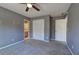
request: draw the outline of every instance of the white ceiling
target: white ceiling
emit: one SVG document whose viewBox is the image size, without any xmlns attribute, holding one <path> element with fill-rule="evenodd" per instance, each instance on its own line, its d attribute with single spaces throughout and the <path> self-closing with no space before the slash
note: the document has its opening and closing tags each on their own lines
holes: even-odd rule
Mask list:
<svg viewBox="0 0 79 59">
<path fill-rule="evenodd" d="M 51 15 L 52 17 L 56 16 L 60 16 L 62 13 L 66 12 L 71 4 L 69 3 L 38 3 L 38 7 L 40 7 L 40 11 L 36 11 L 35 9 L 30 9 L 29 12 L 26 12 L 25 9 L 26 9 L 26 5 L 17 3 L 0 3 L 0 6 L 15 12 L 23 15 L 27 17 L 35 17 L 47 15 Z"/>
</svg>

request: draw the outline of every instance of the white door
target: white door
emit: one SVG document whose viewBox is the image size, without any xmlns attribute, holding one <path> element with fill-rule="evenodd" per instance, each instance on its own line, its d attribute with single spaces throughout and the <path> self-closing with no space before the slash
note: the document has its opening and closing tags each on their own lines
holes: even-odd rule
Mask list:
<svg viewBox="0 0 79 59">
<path fill-rule="evenodd" d="M 38 20 L 33 20 L 33 39 L 40 40 L 44 40 L 44 19 L 36 19 Z"/>
<path fill-rule="evenodd" d="M 55 27 L 55 40 L 59 41 L 63 41 L 66 42 L 66 34 L 67 22 L 67 18 L 65 19 L 56 20 L 55 23 L 56 24 Z"/>
</svg>

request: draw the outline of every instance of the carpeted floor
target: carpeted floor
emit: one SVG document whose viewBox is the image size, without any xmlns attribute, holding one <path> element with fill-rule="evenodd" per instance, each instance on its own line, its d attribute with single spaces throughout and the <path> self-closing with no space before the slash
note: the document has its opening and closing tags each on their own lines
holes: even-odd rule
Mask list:
<svg viewBox="0 0 79 59">
<path fill-rule="evenodd" d="M 21 42 L 15 45 L 8 47 L 4 49 L 0 50 L 0 55 L 70 55 L 71 54 L 68 49 L 66 45 L 62 43 L 56 41 L 52 41 L 48 43 L 46 42 L 35 40 L 27 40 L 22 42 Z"/>
</svg>

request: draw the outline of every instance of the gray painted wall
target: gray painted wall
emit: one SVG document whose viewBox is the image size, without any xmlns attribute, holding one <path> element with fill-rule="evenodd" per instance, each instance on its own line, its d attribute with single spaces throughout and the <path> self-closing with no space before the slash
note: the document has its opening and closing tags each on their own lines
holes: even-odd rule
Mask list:
<svg viewBox="0 0 79 59">
<path fill-rule="evenodd" d="M 67 43 L 70 48 L 74 54 L 79 54 L 79 4 L 72 4 L 69 10 L 68 24 L 67 27 L 68 25 L 67 32 Z"/>
<path fill-rule="evenodd" d="M 0 47 L 8 45 L 14 43 L 18 41 L 20 41 L 24 39 L 23 33 L 24 29 L 23 31 L 24 28 L 23 27 L 24 23 L 23 25 L 25 17 L 23 16 L 10 11 L 1 7 L 0 8 Z"/>
<path fill-rule="evenodd" d="M 51 17 L 50 20 L 50 38 L 51 40 L 55 40 L 55 19 Z"/>
<path fill-rule="evenodd" d="M 46 16 L 44 19 L 44 35 L 45 35 L 44 39 L 48 41 L 50 40 L 50 20 L 49 16 Z"/>
</svg>

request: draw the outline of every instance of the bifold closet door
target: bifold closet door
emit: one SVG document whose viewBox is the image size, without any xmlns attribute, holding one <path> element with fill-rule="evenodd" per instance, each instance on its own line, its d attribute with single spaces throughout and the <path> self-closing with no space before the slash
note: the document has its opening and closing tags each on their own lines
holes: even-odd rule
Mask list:
<svg viewBox="0 0 79 59">
<path fill-rule="evenodd" d="M 44 19 L 35 19 L 37 20 L 33 20 L 33 39 L 40 40 L 44 40 Z"/>
</svg>

